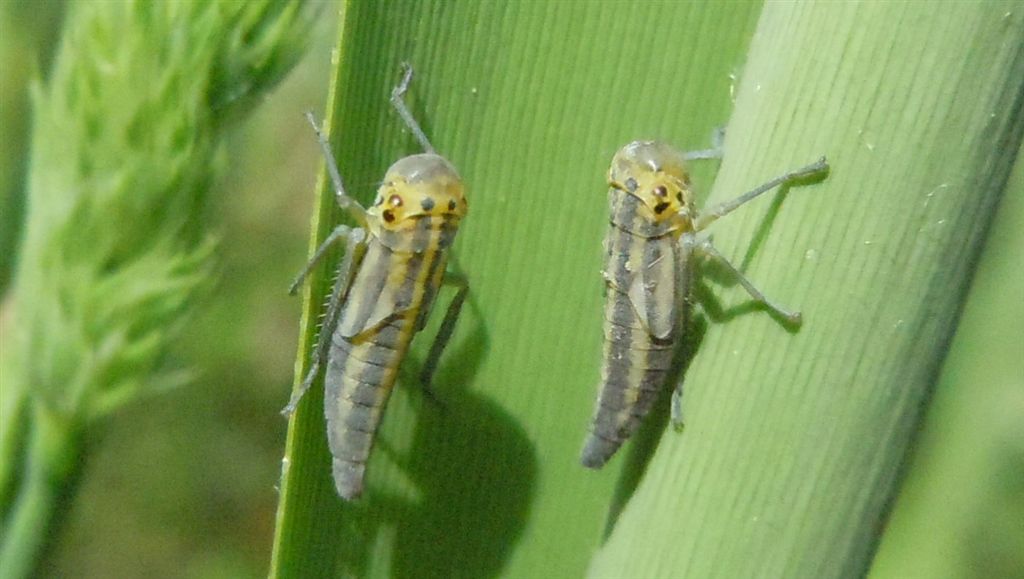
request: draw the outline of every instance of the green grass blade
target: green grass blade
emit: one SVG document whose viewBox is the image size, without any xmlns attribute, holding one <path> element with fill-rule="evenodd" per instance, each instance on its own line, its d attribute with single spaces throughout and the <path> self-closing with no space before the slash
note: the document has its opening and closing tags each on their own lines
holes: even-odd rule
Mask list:
<svg viewBox="0 0 1024 579">
<path fill-rule="evenodd" d="M 471 282 L 471 294 L 434 385 L 445 407 L 433 406 L 405 379 L 392 396 L 369 468 L 368 488 L 359 505 L 344 505 L 333 492 L 323 424 L 321 390 L 317 382 L 299 407 L 289 431 L 271 575 L 279 577 L 356 576 L 581 576 L 599 542 L 621 461 L 596 474 L 579 467 L 578 454 L 593 406 L 601 346 L 601 239 L 607 223 L 604 176 L 614 151 L 633 138 L 661 138 L 688 149 L 706 148 L 713 128 L 725 124 L 730 112 L 731 74 L 739 72 L 760 3 L 617 4 L 572 2 L 348 2 L 340 30 L 339 55 L 328 124 L 347 185 L 358 199 L 367 202 L 389 163 L 417 149 L 386 101 L 404 60 L 418 71 L 408 101 L 438 149 L 455 163 L 467 183 L 470 211 L 455 247 L 457 267 Z M 303 365 L 313 331 L 309 323 L 327 291 L 329 274 L 313 276 L 299 367 Z M 435 314 L 432 324 L 417 341 L 404 375 L 414 376 L 441 316 Z M 325 191 L 315 227 L 321 239 L 338 218 Z M 695 180 L 707 190 L 714 165 L 699 166 Z M 311 134 L 309 154 L 318 154 Z"/>
<path fill-rule="evenodd" d="M 724 253 L 742 260 L 748 274 L 777 300 L 803 309 L 804 328 L 790 336 L 766 315 L 743 315 L 710 329 L 687 376 L 689 420 L 685 435 L 665 434 L 639 489 L 589 571 L 592 577 L 856 577 L 865 574 L 881 532 L 906 452 L 952 336 L 981 245 L 1020 146 L 1024 123 L 1024 17 L 1018 2 L 946 4 L 941 12 L 921 3 L 780 3 L 767 5 L 760 19 L 730 125 L 727 153 L 712 196 L 720 201 L 776 172 L 827 153 L 834 169 L 828 181 L 761 204 L 716 225 L 717 240 Z M 720 292 L 727 305 L 744 301 L 740 291 Z"/>
</svg>

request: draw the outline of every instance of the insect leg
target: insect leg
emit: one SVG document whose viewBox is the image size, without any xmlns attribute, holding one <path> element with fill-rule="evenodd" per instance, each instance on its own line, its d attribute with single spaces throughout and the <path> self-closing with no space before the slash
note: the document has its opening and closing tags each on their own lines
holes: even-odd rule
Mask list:
<svg viewBox="0 0 1024 579">
<path fill-rule="evenodd" d="M 426 152 L 431 153 L 436 153 L 434 148 L 407 106 L 403 97 L 407 91 L 413 75 L 413 70 L 410 64 L 406 63 L 402 63 L 403 77 L 399 84 L 393 89 L 390 101 L 397 111 L 403 121 Z"/>
<path fill-rule="evenodd" d="M 325 162 L 335 190 L 336 201 L 341 208 L 349 213 L 359 226 L 365 227 L 367 223 L 365 209 L 345 192 L 343 182 L 330 145 L 318 125 L 312 112 L 306 111 L 306 117 L 315 132 L 325 158 Z"/>
<path fill-rule="evenodd" d="M 677 431 L 681 431 L 683 428 L 685 423 L 682 409 L 683 387 L 683 379 L 680 379 L 673 391 L 671 398 L 671 418 L 670 418 L 673 428 Z"/>
<path fill-rule="evenodd" d="M 344 225 L 339 225 L 333 230 L 317 249 L 310 260 L 293 281 L 288 291 L 289 295 L 294 295 L 305 279 L 310 272 L 323 257 L 327 252 L 331 246 L 341 239 L 350 236 L 353 229 Z"/>
<path fill-rule="evenodd" d="M 683 155 L 685 161 L 698 160 L 706 160 L 721 159 L 724 155 L 724 136 L 725 132 L 723 127 L 718 127 L 712 131 L 712 148 L 685 152 Z"/>
<path fill-rule="evenodd" d="M 692 316 L 687 313 L 691 311 L 690 297 L 691 275 L 694 253 L 695 238 L 692 233 L 686 232 L 678 240 L 681 258 L 677 271 L 678 282 L 677 280 L 678 294 L 676 298 L 676 307 L 685 314 L 680 316 L 680 322 L 683 326 L 683 332 L 688 331 Z M 683 389 L 685 378 L 685 369 L 688 364 L 684 361 L 683 369 L 671 397 L 671 422 L 675 430 L 681 431 L 684 424 L 682 408 Z"/>
<path fill-rule="evenodd" d="M 366 239 L 366 234 L 364 230 L 356 228 L 349 230 L 346 236 L 347 241 L 345 256 L 339 268 L 339 273 L 335 282 L 325 315 L 320 327 L 316 346 L 311 355 L 311 362 L 310 367 L 300 386 L 293 393 L 289 402 L 282 412 L 286 416 L 292 414 L 302 397 L 312 384 L 327 356 L 327 352 L 337 319 L 358 266 L 358 258 L 357 253 L 361 253 Z"/>
<path fill-rule="evenodd" d="M 445 283 L 457 286 L 458 290 L 448 307 L 443 321 L 421 371 L 419 378 L 422 386 L 429 394 L 431 391 L 431 384 L 433 375 L 439 362 L 440 357 L 452 335 L 459 315 L 469 290 L 468 282 L 460 276 L 448 274 L 445 279 Z"/>
<path fill-rule="evenodd" d="M 799 180 L 826 172 L 829 168 L 826 158 L 822 156 L 817 162 L 779 176 L 734 199 L 719 204 L 701 213 L 695 221 L 694 230 L 701 231 L 718 219 L 726 215 L 740 206 L 762 194 L 778 186 L 792 183 Z"/>
<path fill-rule="evenodd" d="M 713 246 L 710 239 L 705 239 L 694 244 L 694 250 L 701 254 L 715 259 L 731 273 L 754 300 L 764 305 L 769 309 L 792 324 L 799 324 L 802 320 L 801 312 L 791 311 L 772 302 L 759 290 Z"/>
</svg>

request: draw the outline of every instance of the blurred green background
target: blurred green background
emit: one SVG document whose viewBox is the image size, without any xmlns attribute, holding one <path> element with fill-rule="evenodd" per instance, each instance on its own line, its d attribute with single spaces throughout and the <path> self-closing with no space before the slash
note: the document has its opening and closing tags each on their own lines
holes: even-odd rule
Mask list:
<svg viewBox="0 0 1024 579">
<path fill-rule="evenodd" d="M 235 127 L 227 151 L 229 170 L 220 185 L 209 217 L 221 233 L 219 285 L 181 337 L 169 363 L 197 369 L 199 376 L 191 385 L 135 403 L 116 415 L 96 437 L 80 489 L 47 570 L 54 577 L 253 577 L 265 575 L 269 559 L 286 422 L 278 414 L 290 391 L 301 303 L 284 290 L 305 259 L 319 153 L 301 112 L 322 110 L 326 97 L 335 20 L 334 5 L 324 8 L 307 56 L 246 122 Z M 1024 351 L 1020 330 L 1024 325 L 1024 168 L 1019 159 L 995 223 L 925 425 L 908 466 L 907 482 L 884 534 L 872 577 L 1024 577 Z M 27 90 L 31 78 L 44 76 L 56 42 L 64 4 L 52 1 L 0 3 L 0 286 L 7 287 L 22 209 L 30 113 Z M 7 306 L 2 308 L 0 322 L 9 319 Z"/>
</svg>

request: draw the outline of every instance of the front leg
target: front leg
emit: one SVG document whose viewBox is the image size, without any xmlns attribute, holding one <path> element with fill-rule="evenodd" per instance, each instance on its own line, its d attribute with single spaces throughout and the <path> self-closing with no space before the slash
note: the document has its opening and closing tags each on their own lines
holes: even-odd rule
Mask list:
<svg viewBox="0 0 1024 579">
<path fill-rule="evenodd" d="M 423 148 L 425 152 L 433 154 L 437 152 L 404 101 L 404 97 L 409 87 L 413 74 L 413 69 L 409 63 L 402 63 L 403 75 L 402 79 L 399 84 L 393 89 L 391 97 L 391 102 L 394 107 L 403 121 Z"/>
<path fill-rule="evenodd" d="M 698 232 L 703 230 L 715 221 L 762 194 L 776 187 L 789 185 L 813 177 L 823 175 L 829 171 L 829 166 L 825 157 L 821 157 L 817 162 L 786 173 L 775 178 L 734 199 L 719 204 L 701 212 L 694 224 L 694 230 Z"/>
<path fill-rule="evenodd" d="M 313 129 L 320 145 L 328 172 L 335 190 L 336 201 L 341 208 L 346 211 L 359 226 L 365 228 L 367 224 L 367 214 L 365 209 L 356 201 L 346 194 L 342 178 L 329 142 L 318 125 L 312 112 L 307 112 L 306 117 Z"/>
<path fill-rule="evenodd" d="M 722 159 L 724 155 L 724 138 L 725 132 L 723 127 L 718 127 L 712 133 L 712 148 L 685 152 L 683 156 L 686 161 L 699 160 L 711 160 Z"/>
</svg>

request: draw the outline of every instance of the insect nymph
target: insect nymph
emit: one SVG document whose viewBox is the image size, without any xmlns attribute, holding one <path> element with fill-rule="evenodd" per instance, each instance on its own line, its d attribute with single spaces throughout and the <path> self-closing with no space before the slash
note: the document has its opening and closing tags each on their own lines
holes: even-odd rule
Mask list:
<svg viewBox="0 0 1024 579">
<path fill-rule="evenodd" d="M 581 455 L 581 463 L 588 468 L 600 468 L 636 430 L 670 377 L 675 352 L 685 325 L 695 261 L 699 257 L 713 258 L 723 264 L 754 299 L 795 324 L 801 316 L 771 303 L 715 249 L 708 238 L 697 238 L 697 234 L 719 218 L 766 191 L 829 170 L 825 159 L 778 177 L 733 200 L 699 213 L 697 209 L 685 161 L 720 156 L 715 150 L 684 154 L 658 141 L 635 141 L 620 149 L 614 157 L 608 175 L 609 186 L 610 224 L 605 241 L 606 256 L 603 272 L 607 292 L 604 327 L 604 352 L 598 398 L 591 428 Z M 681 423 L 680 387 L 673 394 L 673 422 Z"/>
<path fill-rule="evenodd" d="M 348 501 L 359 496 L 363 488 L 366 465 L 381 417 L 397 377 L 398 369 L 414 335 L 423 328 L 442 282 L 459 285 L 419 378 L 426 386 L 451 333 L 469 287 L 451 276 L 445 280 L 447 254 L 467 209 L 462 180 L 453 166 L 435 151 L 402 100 L 413 71 L 407 66 L 402 81 L 392 94 L 392 103 L 426 152 L 402 158 L 388 169 L 373 206 L 366 210 L 346 194 L 329 145 L 309 114 L 327 161 L 339 205 L 348 212 L 358 227 L 338 226 L 323 243 L 292 286 L 293 292 L 333 243 L 346 240 L 346 251 L 329 301 L 307 374 L 283 412 L 291 413 L 326 361 L 324 408 L 335 483 L 339 495 Z"/>
</svg>

